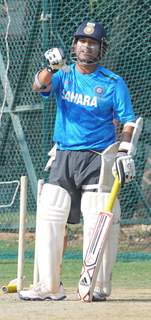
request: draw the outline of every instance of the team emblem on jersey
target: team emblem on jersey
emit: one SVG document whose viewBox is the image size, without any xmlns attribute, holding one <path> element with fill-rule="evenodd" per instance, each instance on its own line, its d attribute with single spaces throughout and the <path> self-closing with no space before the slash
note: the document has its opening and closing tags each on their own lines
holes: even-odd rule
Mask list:
<svg viewBox="0 0 151 320">
<path fill-rule="evenodd" d="M 84 33 L 89 35 L 94 33 L 94 29 L 95 25 L 94 23 L 90 23 L 88 22 L 86 27 L 85 27 L 83 31 L 84 31 Z"/>
<path fill-rule="evenodd" d="M 96 87 L 95 90 L 96 93 L 100 95 L 103 93 L 103 88 L 99 87 Z"/>
</svg>

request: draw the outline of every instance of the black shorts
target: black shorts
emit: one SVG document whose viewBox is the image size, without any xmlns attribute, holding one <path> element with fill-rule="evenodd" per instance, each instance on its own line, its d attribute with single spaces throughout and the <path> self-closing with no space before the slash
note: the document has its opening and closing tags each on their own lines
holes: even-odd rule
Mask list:
<svg viewBox="0 0 151 320">
<path fill-rule="evenodd" d="M 81 210 L 80 211 L 81 203 L 81 196 L 83 191 L 86 190 L 96 191 L 98 187 L 99 177 L 100 177 L 101 159 L 101 154 L 91 151 L 73 151 L 67 150 L 63 151 L 57 150 L 55 159 L 52 163 L 50 170 L 50 173 L 48 182 L 52 184 L 58 185 L 67 190 L 71 197 L 71 208 L 70 213 L 68 219 L 68 223 L 75 224 L 80 222 Z"/>
</svg>

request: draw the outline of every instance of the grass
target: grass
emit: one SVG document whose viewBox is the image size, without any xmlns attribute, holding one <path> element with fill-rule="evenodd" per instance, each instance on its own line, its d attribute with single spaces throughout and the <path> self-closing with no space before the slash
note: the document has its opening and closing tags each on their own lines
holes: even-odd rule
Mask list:
<svg viewBox="0 0 151 320">
<path fill-rule="evenodd" d="M 113 270 L 113 283 L 115 287 L 132 288 L 130 289 L 137 288 L 150 288 L 151 278 L 151 271 L 150 273 L 151 262 L 149 261 L 126 262 L 119 262 L 121 261 L 117 262 Z"/>
<path fill-rule="evenodd" d="M 150 265 L 150 261 L 125 262 L 118 261 L 115 265 L 113 272 L 113 277 L 112 281 L 115 288 L 127 288 L 131 289 L 136 288 L 150 288 L 151 278 Z M 64 283 L 65 287 L 75 287 L 76 289 L 81 269 L 81 261 L 77 260 L 64 260 L 62 268 L 62 274 L 61 278 Z M 17 262 L 12 262 L 4 261 L 0 263 L 0 286 L 5 285 L 12 279 L 16 278 Z M 25 266 L 25 272 L 26 278 L 25 287 L 32 283 L 33 264 L 29 261 L 26 261 Z"/>
<path fill-rule="evenodd" d="M 140 260 L 136 260 L 135 251 L 134 254 L 132 252 L 133 259 L 129 256 L 131 260 L 128 263 L 128 256 L 124 258 L 118 260 L 113 270 L 113 287 L 134 288 L 150 288 L 151 278 L 150 265 L 151 267 L 151 261 L 146 259 L 148 257 L 140 257 Z M 11 280 L 17 277 L 17 261 L 18 239 L 18 235 L 11 235 L 7 236 L 7 238 L 5 234 L 1 235 L 0 244 L 0 286 L 5 285 Z M 69 233 L 69 249 L 65 253 L 65 257 L 62 268 L 62 275 L 61 277 L 66 287 L 77 287 L 78 282 L 82 264 L 81 241 L 72 241 L 73 233 Z M 33 270 L 33 266 L 34 242 L 34 238 L 32 234 L 27 235 L 26 244 L 26 249 L 25 268 L 24 273 L 26 277 L 25 285 L 27 286 L 32 283 Z M 79 233 L 79 229 L 75 231 L 74 236 Z M 74 247 L 72 246 L 72 242 L 74 243 Z M 123 254 L 124 252 L 122 249 L 121 251 Z M 70 245 L 71 240 L 71 247 Z"/>
</svg>

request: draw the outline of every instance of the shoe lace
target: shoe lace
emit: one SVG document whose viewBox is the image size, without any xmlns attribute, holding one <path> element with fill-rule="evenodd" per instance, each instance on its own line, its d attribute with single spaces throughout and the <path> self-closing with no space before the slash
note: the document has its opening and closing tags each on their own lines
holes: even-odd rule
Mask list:
<svg viewBox="0 0 151 320">
<path fill-rule="evenodd" d="M 32 288 L 34 292 L 42 291 L 45 287 L 45 285 L 43 283 L 39 282 Z"/>
</svg>

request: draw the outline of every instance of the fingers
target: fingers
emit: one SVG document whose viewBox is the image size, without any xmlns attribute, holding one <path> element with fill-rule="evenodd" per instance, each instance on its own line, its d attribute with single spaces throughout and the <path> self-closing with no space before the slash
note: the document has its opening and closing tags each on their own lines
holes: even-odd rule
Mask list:
<svg viewBox="0 0 151 320">
<path fill-rule="evenodd" d="M 133 158 L 125 153 L 124 155 L 118 155 L 113 166 L 112 171 L 113 175 L 116 176 L 114 175 L 118 174 L 119 180 L 122 186 L 125 183 L 129 183 L 131 181 L 135 178 L 135 164 Z"/>
<path fill-rule="evenodd" d="M 44 55 L 48 63 L 49 67 L 51 67 L 52 70 L 57 70 L 61 68 L 65 63 L 65 59 L 63 50 L 60 48 L 54 48 L 47 50 L 44 54 Z"/>
</svg>

